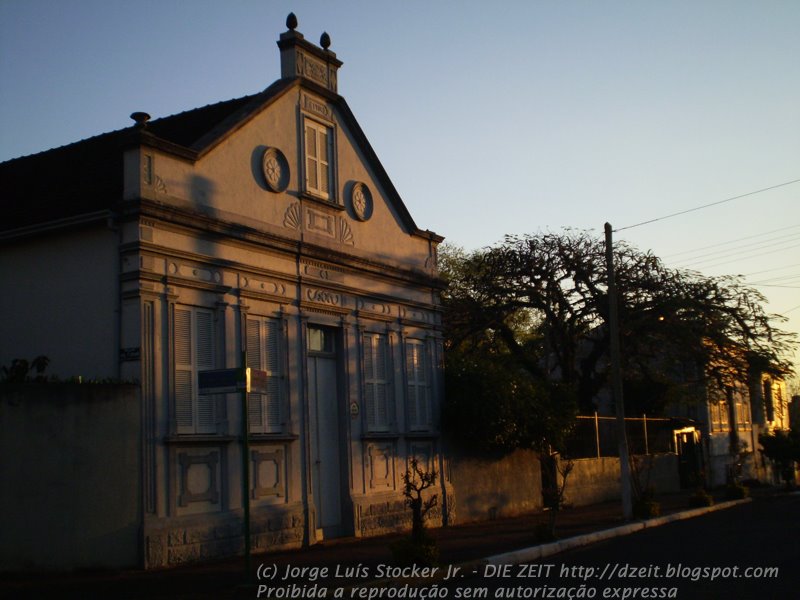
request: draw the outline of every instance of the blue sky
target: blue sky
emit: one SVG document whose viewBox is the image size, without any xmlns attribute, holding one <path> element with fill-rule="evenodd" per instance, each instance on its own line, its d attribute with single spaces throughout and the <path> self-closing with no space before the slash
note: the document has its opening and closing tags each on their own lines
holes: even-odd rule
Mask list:
<svg viewBox="0 0 800 600">
<path fill-rule="evenodd" d="M 58 146 L 130 125 L 129 113 L 142 109 L 155 118 L 261 90 L 280 76 L 276 42 L 290 10 L 299 18 L 298 30 L 314 43 L 325 30 L 342 62 L 338 85 L 418 225 L 469 249 L 490 245 L 508 234 L 573 227 L 601 232 L 606 221 L 619 228 L 800 179 L 800 1 L 498 1 L 333 1 L 0 0 L 0 161 Z M 792 319 L 783 327 L 800 333 L 800 182 L 616 233 L 617 237 L 654 252 L 672 266 L 690 266 L 708 274 L 745 274 L 769 299 L 768 309 Z"/>
</svg>

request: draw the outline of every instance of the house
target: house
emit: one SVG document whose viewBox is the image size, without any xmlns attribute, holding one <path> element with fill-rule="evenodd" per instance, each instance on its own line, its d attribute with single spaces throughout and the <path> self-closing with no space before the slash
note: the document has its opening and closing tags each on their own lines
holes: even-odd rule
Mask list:
<svg viewBox="0 0 800 600">
<path fill-rule="evenodd" d="M 337 71 L 342 66 L 324 33 L 318 46 L 304 39 L 292 14 L 279 40 L 281 78 L 259 93 L 153 120 L 144 112 L 133 113 L 131 127 L 0 164 L 3 218 L 0 224 L 0 364 L 45 354 L 50 360 L 48 373 L 65 379 L 132 381 L 138 383 L 141 425 L 139 562 L 149 568 L 242 551 L 243 459 L 251 482 L 247 490 L 255 549 L 289 548 L 343 535 L 376 535 L 407 525 L 409 514 L 402 497 L 402 477 L 412 456 L 426 468 L 444 472 L 437 416 L 442 398 L 440 308 L 436 252 L 442 237 L 417 227 L 343 97 L 338 94 Z M 200 372 L 245 367 L 263 371 L 262 387 L 248 395 L 249 451 L 244 458 L 240 393 L 199 393 Z"/>
<path fill-rule="evenodd" d="M 701 433 L 702 463 L 704 467 L 706 486 L 715 487 L 724 485 L 734 479 L 755 479 L 767 482 L 777 481 L 762 457 L 755 451 L 759 449 L 758 435 L 778 429 L 789 429 L 789 413 L 784 381 L 763 373 L 754 373 L 748 386 L 738 385 L 722 387 L 708 378 L 701 384 L 694 384 L 694 395 L 688 401 L 671 405 L 668 410 L 671 415 L 691 419 Z"/>
</svg>

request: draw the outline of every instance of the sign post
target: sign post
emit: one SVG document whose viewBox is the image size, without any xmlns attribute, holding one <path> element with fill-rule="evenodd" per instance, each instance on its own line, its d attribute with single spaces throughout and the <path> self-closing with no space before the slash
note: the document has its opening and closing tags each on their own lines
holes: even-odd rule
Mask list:
<svg viewBox="0 0 800 600">
<path fill-rule="evenodd" d="M 242 354 L 242 368 L 210 370 L 198 372 L 198 394 L 215 394 L 240 393 L 241 398 L 242 426 L 241 432 L 242 444 L 242 493 L 244 546 L 246 577 L 250 578 L 251 572 L 250 500 L 249 422 L 248 399 L 248 393 L 267 393 L 267 371 L 253 369 L 246 367 L 247 361 L 246 349 Z"/>
<path fill-rule="evenodd" d="M 241 392 L 241 415 L 242 427 L 241 433 L 242 441 L 242 493 L 243 515 L 244 542 L 245 564 L 245 576 L 248 581 L 251 576 L 251 547 L 250 524 L 250 487 L 249 456 L 249 414 L 247 396 L 249 389 L 249 368 L 247 368 L 247 353 L 245 348 L 242 352 L 241 364 L 245 375 L 245 384 Z"/>
</svg>

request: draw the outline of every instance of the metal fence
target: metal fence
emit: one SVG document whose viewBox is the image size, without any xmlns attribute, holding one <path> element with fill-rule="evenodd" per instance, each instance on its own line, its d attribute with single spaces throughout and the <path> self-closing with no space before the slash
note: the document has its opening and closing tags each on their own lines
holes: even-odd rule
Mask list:
<svg viewBox="0 0 800 600">
<path fill-rule="evenodd" d="M 619 456 L 616 417 L 594 416 L 578 416 L 576 425 L 566 444 L 566 455 L 572 458 L 594 458 Z M 625 419 L 626 433 L 630 455 L 640 455 L 674 452 L 674 435 L 675 423 L 669 418 L 655 418 L 644 416 Z"/>
</svg>

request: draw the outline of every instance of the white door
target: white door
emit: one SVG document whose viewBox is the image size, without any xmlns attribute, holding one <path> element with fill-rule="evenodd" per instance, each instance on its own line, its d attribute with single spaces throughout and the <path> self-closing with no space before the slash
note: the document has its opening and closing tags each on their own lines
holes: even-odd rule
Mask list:
<svg viewBox="0 0 800 600">
<path fill-rule="evenodd" d="M 309 399 L 312 421 L 311 425 L 312 445 L 312 482 L 318 529 L 322 529 L 324 537 L 335 537 L 342 534 L 341 467 L 340 451 L 341 443 L 339 428 L 340 415 L 337 373 L 337 360 L 335 352 L 334 331 L 320 328 L 309 328 L 308 380 L 309 384 Z"/>
</svg>

